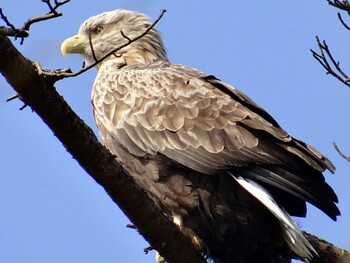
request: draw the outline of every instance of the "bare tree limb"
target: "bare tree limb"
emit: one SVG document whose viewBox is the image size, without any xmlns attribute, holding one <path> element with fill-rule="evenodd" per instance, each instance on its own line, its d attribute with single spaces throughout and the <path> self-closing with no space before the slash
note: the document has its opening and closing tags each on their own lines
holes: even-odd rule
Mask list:
<svg viewBox="0 0 350 263">
<path fill-rule="evenodd" d="M 54 6 L 52 5 L 50 0 L 42 0 L 42 2 L 46 3 L 48 6 L 50 11 L 47 14 L 31 18 L 26 21 L 22 27 L 23 28 L 16 28 L 9 20 L 5 15 L 1 7 L 0 10 L 0 17 L 5 23 L 8 27 L 0 27 L 0 35 L 9 36 L 17 38 L 21 38 L 21 40 L 20 44 L 23 44 L 25 38 L 29 36 L 29 30 L 31 25 L 35 23 L 51 19 L 62 16 L 62 12 L 57 12 L 57 9 L 61 6 L 69 2 L 71 0 L 65 0 L 61 2 L 56 0 L 54 2 Z"/>
<path fill-rule="evenodd" d="M 303 231 L 303 233 L 306 238 L 315 249 L 317 252 L 319 256 L 318 257 L 316 256 L 312 259 L 310 263 L 349 263 L 350 261 L 350 253 L 347 251 L 336 246 L 335 246 L 327 241 L 320 238 L 309 233 L 305 231 Z"/>
<path fill-rule="evenodd" d="M 326 69 L 326 74 L 330 74 L 349 87 L 350 87 L 350 79 L 348 75 L 340 68 L 340 62 L 335 61 L 332 54 L 331 53 L 326 42 L 327 41 L 320 41 L 318 36 L 316 36 L 316 40 L 319 48 L 320 53 L 315 52 L 314 50 L 310 50 L 314 58 Z"/>
</svg>

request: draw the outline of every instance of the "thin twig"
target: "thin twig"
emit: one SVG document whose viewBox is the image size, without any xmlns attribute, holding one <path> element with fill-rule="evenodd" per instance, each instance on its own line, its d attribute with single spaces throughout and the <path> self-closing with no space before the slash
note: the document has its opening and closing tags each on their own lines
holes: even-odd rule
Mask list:
<svg viewBox="0 0 350 263">
<path fill-rule="evenodd" d="M 0 27 L 0 34 L 13 37 L 16 39 L 19 37 L 23 39 L 29 36 L 29 32 L 24 30 L 18 29 L 10 22 L 8 18 L 4 13 L 1 7 L 0 9 L 0 18 L 4 21 L 7 26 L 8 27 Z M 22 41 L 21 42 L 22 44 Z"/>
<path fill-rule="evenodd" d="M 1 19 L 5 22 L 5 24 L 9 27 L 14 31 L 16 31 L 17 30 L 15 26 L 11 23 L 10 23 L 8 18 L 7 17 L 3 12 L 2 8 L 0 8 L 0 15 Z"/>
<path fill-rule="evenodd" d="M 91 34 L 89 34 L 89 44 L 93 57 L 95 62 L 99 61 L 98 60 L 96 56 L 92 42 Z"/>
<path fill-rule="evenodd" d="M 145 248 L 144 249 L 144 253 L 147 254 L 152 251 L 156 249 L 153 248 L 155 247 L 149 246 Z"/>
<path fill-rule="evenodd" d="M 341 14 L 338 12 L 337 16 L 338 14 L 338 18 L 343 26 L 348 30 L 350 30 L 350 27 L 346 24 L 342 18 Z"/>
<path fill-rule="evenodd" d="M 312 54 L 315 59 L 326 69 L 326 74 L 330 74 L 349 87 L 350 87 L 350 81 L 349 77 L 340 67 L 340 63 L 336 61 L 335 60 L 329 49 L 327 44 L 326 41 L 322 41 L 322 44 L 321 42 L 318 37 L 319 36 L 316 36 L 316 40 L 320 51 L 320 54 L 311 49 Z M 327 61 L 330 60 L 331 64 Z M 334 66 L 335 70 L 333 68 Z"/>
<path fill-rule="evenodd" d="M 125 33 L 121 30 L 120 32 L 123 37 L 129 41 L 130 41 L 130 38 L 129 37 L 125 35 Z"/>
<path fill-rule="evenodd" d="M 10 97 L 7 99 L 6 98 L 6 102 L 9 102 L 15 99 L 19 99 L 22 100 L 20 95 L 19 94 L 15 94 L 17 95 L 14 95 Z M 22 111 L 24 109 L 29 105 L 25 103 L 18 109 Z"/>
<path fill-rule="evenodd" d="M 333 142 L 333 145 L 335 149 L 341 157 L 342 157 L 349 162 L 350 162 L 350 156 L 347 156 L 340 150 L 335 142 Z"/>
<path fill-rule="evenodd" d="M 6 99 L 6 102 L 9 102 L 18 98 L 20 98 L 20 96 L 21 95 L 17 94 L 15 95 L 14 95 Z"/>
<path fill-rule="evenodd" d="M 21 111 L 27 107 L 29 105 L 27 104 L 22 104 L 24 105 L 20 107 L 19 110 Z"/>
<path fill-rule="evenodd" d="M 137 229 L 135 225 L 134 224 L 130 224 L 130 223 L 125 226 L 128 228 L 133 229 Z"/>
<path fill-rule="evenodd" d="M 54 13 L 58 13 L 56 11 L 56 8 L 51 5 L 51 1 L 49 0 L 42 0 L 42 2 L 46 3 L 48 5 L 50 12 Z M 55 3 L 57 8 L 57 4 L 59 4 L 56 0 Z"/>
<path fill-rule="evenodd" d="M 129 40 L 125 43 L 119 46 L 106 54 L 99 59 L 98 59 L 93 63 L 82 69 L 74 73 L 64 73 L 58 74 L 44 71 L 42 75 L 53 79 L 54 83 L 55 82 L 62 79 L 71 77 L 75 77 L 87 71 L 96 66 L 107 58 L 112 55 L 116 52 L 136 41 L 140 39 L 149 33 L 149 32 L 162 18 L 166 11 L 167 10 L 161 9 L 160 14 L 156 20 L 141 34 Z"/>
</svg>

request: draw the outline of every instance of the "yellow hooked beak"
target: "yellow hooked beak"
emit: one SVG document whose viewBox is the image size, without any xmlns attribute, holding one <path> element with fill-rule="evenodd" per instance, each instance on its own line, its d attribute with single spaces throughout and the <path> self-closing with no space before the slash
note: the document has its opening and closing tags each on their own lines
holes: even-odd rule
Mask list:
<svg viewBox="0 0 350 263">
<path fill-rule="evenodd" d="M 61 47 L 61 52 L 64 57 L 66 57 L 67 54 L 82 54 L 85 48 L 89 45 L 89 41 L 88 38 L 83 35 L 79 34 L 73 36 L 68 38 L 62 42 Z"/>
</svg>

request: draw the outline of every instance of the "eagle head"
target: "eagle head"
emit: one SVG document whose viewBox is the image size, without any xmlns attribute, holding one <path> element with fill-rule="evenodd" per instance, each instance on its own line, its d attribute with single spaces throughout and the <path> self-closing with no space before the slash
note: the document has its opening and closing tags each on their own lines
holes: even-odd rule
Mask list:
<svg viewBox="0 0 350 263">
<path fill-rule="evenodd" d="M 61 46 L 61 51 L 63 55 L 74 53 L 83 55 L 87 64 L 91 64 L 113 50 L 126 43 L 145 32 L 152 24 L 149 18 L 144 14 L 133 11 L 118 9 L 113 11 L 107 12 L 91 17 L 81 24 L 78 34 L 64 40 Z M 116 59 L 123 65 L 128 65 L 142 63 L 146 63 L 161 60 L 167 61 L 166 52 L 159 32 L 153 27 L 145 36 L 131 43 L 125 47 L 117 51 L 105 60 Z"/>
</svg>

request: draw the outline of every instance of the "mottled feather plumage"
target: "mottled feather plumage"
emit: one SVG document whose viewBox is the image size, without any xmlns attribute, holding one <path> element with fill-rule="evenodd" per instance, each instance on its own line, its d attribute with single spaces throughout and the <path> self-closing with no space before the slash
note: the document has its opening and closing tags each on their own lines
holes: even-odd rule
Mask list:
<svg viewBox="0 0 350 263">
<path fill-rule="evenodd" d="M 217 262 L 287 262 L 293 257 L 307 260 L 311 256 L 312 247 L 303 239 L 297 226 L 289 221 L 289 215 L 306 216 L 305 200 L 315 205 L 333 219 L 340 213 L 336 206 L 337 198 L 331 187 L 325 182 L 322 172 L 327 169 L 334 173 L 334 166 L 329 160 L 312 147 L 288 135 L 270 115 L 244 94 L 225 82 L 197 70 L 181 65 L 169 63 L 159 32 L 152 28 L 149 34 L 112 55 L 98 65 L 98 72 L 92 92 L 92 101 L 95 119 L 103 143 L 116 157 L 125 169 L 148 194 L 171 220 L 180 220 L 180 228 L 185 234 L 198 237 L 203 244 L 203 252 Z M 85 44 L 80 52 L 70 49 L 72 53 L 82 53 L 89 64 L 126 41 L 125 36 L 132 38 L 142 33 L 151 23 L 144 14 L 123 10 L 117 10 L 93 17 L 84 22 L 79 31 L 83 38 L 91 40 L 91 44 Z M 62 50 L 68 49 L 67 43 L 63 43 Z"/>
</svg>

